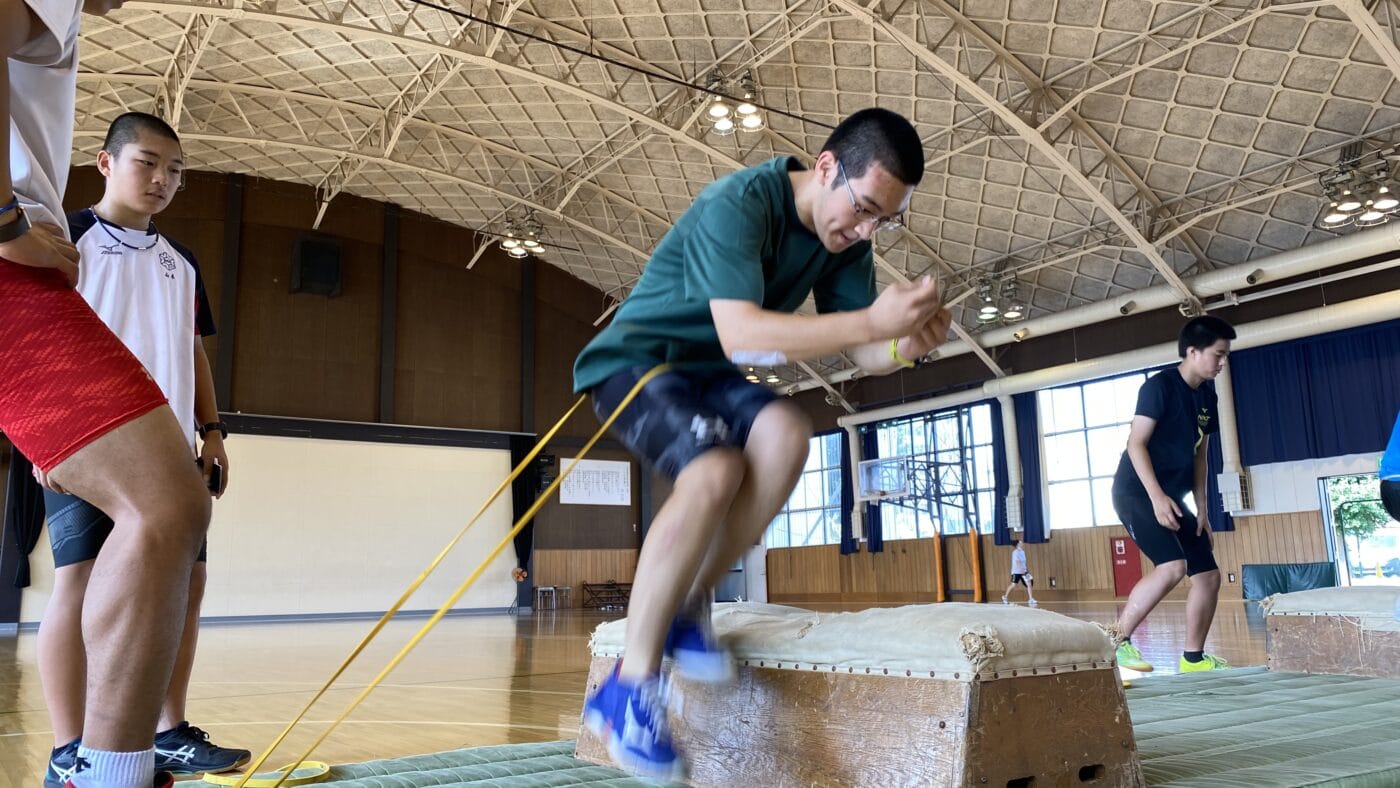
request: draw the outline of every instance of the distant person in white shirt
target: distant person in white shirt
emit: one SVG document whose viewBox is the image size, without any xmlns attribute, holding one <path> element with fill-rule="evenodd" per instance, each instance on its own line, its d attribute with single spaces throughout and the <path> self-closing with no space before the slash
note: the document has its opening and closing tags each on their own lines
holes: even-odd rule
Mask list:
<svg viewBox="0 0 1400 788">
<path fill-rule="evenodd" d="M 1015 540 L 1011 561 L 1011 581 L 1002 597 L 1002 603 L 1009 604 L 1009 595 L 1018 583 L 1026 588 L 1029 605 L 1034 606 L 1038 604 L 1033 595 L 1033 576 L 1029 573 L 1026 555 L 1021 541 Z"/>
</svg>

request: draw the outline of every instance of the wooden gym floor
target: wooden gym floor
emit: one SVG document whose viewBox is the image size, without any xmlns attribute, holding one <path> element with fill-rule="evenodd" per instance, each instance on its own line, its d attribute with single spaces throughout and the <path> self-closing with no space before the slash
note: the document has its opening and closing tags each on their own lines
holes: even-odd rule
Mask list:
<svg viewBox="0 0 1400 788">
<path fill-rule="evenodd" d="M 572 610 L 544 611 L 536 614 L 463 616 L 445 619 L 314 755 L 333 764 L 485 745 L 551 741 L 576 737 L 589 658 L 587 638 L 596 624 L 622 614 Z M 203 628 L 189 703 L 191 722 L 208 730 L 216 743 L 259 751 L 274 738 L 371 627 L 371 621 L 210 625 Z M 35 634 L 0 638 L 0 788 L 30 788 L 40 784 L 52 738 L 35 663 Z M 277 766 L 294 759 L 423 624 L 423 618 L 394 621 L 311 713 L 273 758 Z M 1264 621 L 1256 605 L 1222 600 L 1207 648 L 1238 666 L 1265 664 Z M 1144 624 L 1134 640 L 1160 673 L 1175 672 L 1185 620 L 1184 603 L 1167 601 Z M 1116 617 L 1117 602 L 1047 602 L 1042 608 L 1088 620 L 1107 622 Z"/>
</svg>

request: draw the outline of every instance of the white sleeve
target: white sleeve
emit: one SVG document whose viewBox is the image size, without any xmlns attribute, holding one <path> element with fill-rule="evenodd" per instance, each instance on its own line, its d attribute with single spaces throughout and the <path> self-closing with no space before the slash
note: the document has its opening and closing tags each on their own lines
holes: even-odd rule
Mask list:
<svg viewBox="0 0 1400 788">
<path fill-rule="evenodd" d="M 23 0 L 43 27 L 42 31 L 11 56 L 13 60 L 30 65 L 43 66 L 59 65 L 72 56 L 75 48 L 81 10 L 81 0 Z"/>
</svg>

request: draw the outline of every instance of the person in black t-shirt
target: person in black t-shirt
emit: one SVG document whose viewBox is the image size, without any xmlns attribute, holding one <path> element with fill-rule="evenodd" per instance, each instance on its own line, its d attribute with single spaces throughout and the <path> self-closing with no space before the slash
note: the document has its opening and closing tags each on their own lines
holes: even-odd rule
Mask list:
<svg viewBox="0 0 1400 788">
<path fill-rule="evenodd" d="M 1213 553 L 1206 498 L 1207 451 L 1211 434 L 1218 432 L 1217 398 L 1212 381 L 1223 369 L 1236 333 L 1231 325 L 1218 317 L 1200 316 L 1188 321 L 1180 333 L 1178 346 L 1181 363 L 1150 378 L 1141 386 L 1126 448 L 1114 478 L 1112 492 L 1115 511 L 1142 552 L 1154 563 L 1154 569 L 1136 584 L 1115 627 L 1120 637 L 1116 656 L 1119 666 L 1140 671 L 1153 670 L 1130 640 L 1133 630 L 1184 577 L 1192 577 L 1187 602 L 1187 634 L 1179 668 L 1182 673 L 1227 668 L 1225 660 L 1204 653 L 1204 643 L 1215 611 L 1221 578 Z M 1195 513 L 1185 506 L 1186 493 L 1194 495 Z"/>
</svg>

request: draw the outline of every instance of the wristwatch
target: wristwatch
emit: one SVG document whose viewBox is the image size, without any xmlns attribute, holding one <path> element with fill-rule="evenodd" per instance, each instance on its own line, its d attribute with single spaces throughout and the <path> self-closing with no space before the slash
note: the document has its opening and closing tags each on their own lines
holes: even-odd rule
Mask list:
<svg viewBox="0 0 1400 788">
<path fill-rule="evenodd" d="M 27 215 L 21 206 L 16 204 L 12 209 L 18 217 L 13 221 L 0 226 L 0 245 L 17 239 L 27 233 L 31 226 Z"/>
<path fill-rule="evenodd" d="M 211 431 L 218 431 L 222 438 L 227 438 L 228 434 L 227 426 L 221 421 L 215 421 L 197 426 L 197 432 L 202 439 Z"/>
</svg>

